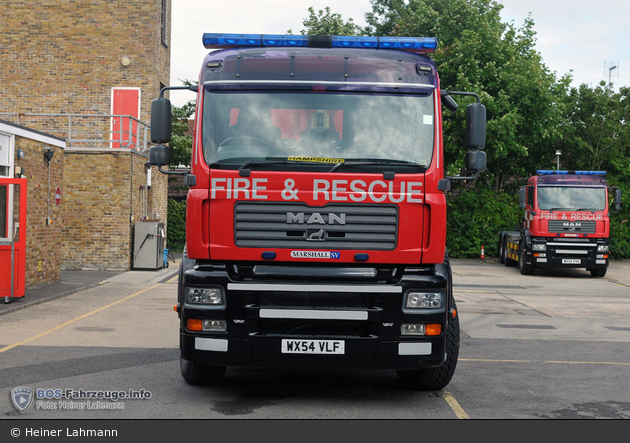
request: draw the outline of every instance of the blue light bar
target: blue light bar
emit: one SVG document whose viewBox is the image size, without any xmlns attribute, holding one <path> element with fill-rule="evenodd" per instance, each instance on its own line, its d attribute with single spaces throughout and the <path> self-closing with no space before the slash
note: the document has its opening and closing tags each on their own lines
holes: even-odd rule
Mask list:
<svg viewBox="0 0 630 443">
<path fill-rule="evenodd" d="M 398 50 L 419 53 L 433 53 L 437 48 L 437 38 L 427 37 L 385 37 L 339 36 L 280 35 L 266 34 L 230 34 L 204 33 L 202 41 L 206 49 L 217 49 L 263 47 L 308 47 L 331 48 L 365 48 Z"/>
<path fill-rule="evenodd" d="M 536 173 L 540 175 L 606 175 L 606 171 L 582 171 L 560 170 L 537 170 Z"/>
</svg>

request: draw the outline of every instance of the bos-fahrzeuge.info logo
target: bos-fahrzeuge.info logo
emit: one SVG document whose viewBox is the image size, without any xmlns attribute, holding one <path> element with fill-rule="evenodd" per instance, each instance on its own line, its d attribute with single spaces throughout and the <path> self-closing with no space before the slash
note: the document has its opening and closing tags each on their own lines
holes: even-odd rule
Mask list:
<svg viewBox="0 0 630 443">
<path fill-rule="evenodd" d="M 11 392 L 11 398 L 14 406 L 18 411 L 22 413 L 26 411 L 31 405 L 34 398 L 34 390 L 30 388 L 26 387 L 16 387 Z"/>
<path fill-rule="evenodd" d="M 119 390 L 105 391 L 101 390 L 65 389 L 33 389 L 26 387 L 18 387 L 11 390 L 11 398 L 14 406 L 19 412 L 23 413 L 28 410 L 31 405 L 35 403 L 37 409 L 53 410 L 56 409 L 73 409 L 77 410 L 90 409 L 125 409 L 125 403 L 118 401 L 123 399 L 130 400 L 144 400 L 152 398 L 151 392 L 144 389 L 138 390 L 130 389 L 126 391 Z"/>
</svg>

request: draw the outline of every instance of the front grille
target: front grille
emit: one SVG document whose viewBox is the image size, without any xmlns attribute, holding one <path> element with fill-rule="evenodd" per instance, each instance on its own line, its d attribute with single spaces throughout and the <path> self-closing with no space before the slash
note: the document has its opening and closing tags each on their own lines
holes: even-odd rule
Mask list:
<svg viewBox="0 0 630 443">
<path fill-rule="evenodd" d="M 326 249 L 395 250 L 397 243 L 398 221 L 398 207 L 393 205 L 349 204 L 329 204 L 317 207 L 301 203 L 275 203 L 237 202 L 235 206 L 235 216 L 234 239 L 237 247 L 310 249 Z"/>
<path fill-rule="evenodd" d="M 297 293 L 285 292 L 270 292 L 259 292 L 259 303 L 261 308 L 270 307 L 276 307 L 299 308 L 335 309 L 344 308 L 355 309 L 359 308 L 368 310 L 371 306 L 371 295 L 363 293 L 334 293 L 312 292 L 301 292 Z"/>
<path fill-rule="evenodd" d="M 596 221 L 572 221 L 550 220 L 549 223 L 548 229 L 550 233 L 572 233 L 591 234 L 596 232 Z"/>
<path fill-rule="evenodd" d="M 371 325 L 365 322 L 314 321 L 312 320 L 276 320 L 260 320 L 258 324 L 258 330 L 257 335 L 274 336 L 307 337 L 319 337 L 342 338 L 346 337 L 350 338 L 369 337 Z"/>
</svg>

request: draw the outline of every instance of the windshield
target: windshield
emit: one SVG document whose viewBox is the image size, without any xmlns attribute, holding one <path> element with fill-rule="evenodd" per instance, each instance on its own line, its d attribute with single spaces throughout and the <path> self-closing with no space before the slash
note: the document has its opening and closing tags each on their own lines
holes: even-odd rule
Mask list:
<svg viewBox="0 0 630 443">
<path fill-rule="evenodd" d="M 434 131 L 434 108 L 431 90 L 421 96 L 386 95 L 362 93 L 290 92 L 278 91 L 254 93 L 248 92 L 221 92 L 206 90 L 204 106 L 203 129 L 204 156 L 207 164 L 239 166 L 246 162 L 276 160 L 333 163 L 353 161 L 379 162 L 393 160 L 427 168 L 432 158 Z"/>
<path fill-rule="evenodd" d="M 538 188 L 538 206 L 540 210 L 590 211 L 602 211 L 605 209 L 606 197 L 606 189 L 602 187 L 586 187 L 547 186 Z"/>
</svg>

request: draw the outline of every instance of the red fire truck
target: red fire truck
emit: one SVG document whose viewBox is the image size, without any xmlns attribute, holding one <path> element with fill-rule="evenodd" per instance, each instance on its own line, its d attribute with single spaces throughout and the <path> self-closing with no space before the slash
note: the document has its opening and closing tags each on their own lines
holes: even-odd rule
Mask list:
<svg viewBox="0 0 630 443">
<path fill-rule="evenodd" d="M 170 162 L 171 104 L 162 94 L 168 89 L 191 89 L 197 93 L 191 168 L 185 178 L 188 186 L 185 251 L 179 275 L 178 313 L 180 322 L 181 373 L 189 384 L 217 383 L 230 366 L 301 368 L 377 368 L 396 370 L 405 387 L 430 390 L 446 387 L 455 371 L 459 348 L 459 321 L 452 291 L 451 271 L 446 247 L 446 203 L 444 194 L 454 180 L 469 180 L 485 170 L 485 108 L 474 93 L 441 90 L 435 63 L 428 55 L 438 46 L 435 38 L 403 38 L 203 34 L 203 45 L 211 51 L 204 61 L 196 87 L 166 87 L 152 104 L 150 163 L 169 175 L 179 172 L 161 169 Z M 466 168 L 475 175 L 445 177 L 441 105 L 455 112 L 457 105 L 451 95 L 471 95 L 477 100 L 466 108 Z"/>
<path fill-rule="evenodd" d="M 525 211 L 522 228 L 518 231 L 503 231 L 499 233 L 499 260 L 507 266 L 517 266 L 523 275 L 532 275 L 536 267 L 545 268 L 585 268 L 595 277 L 605 276 L 609 263 L 610 254 L 609 237 L 610 222 L 609 215 L 608 188 L 604 171 L 538 170 L 536 174 L 528 179 L 527 185 L 519 190 L 519 206 Z M 619 212 L 621 201 L 621 190 L 614 189 L 614 210 Z"/>
</svg>

